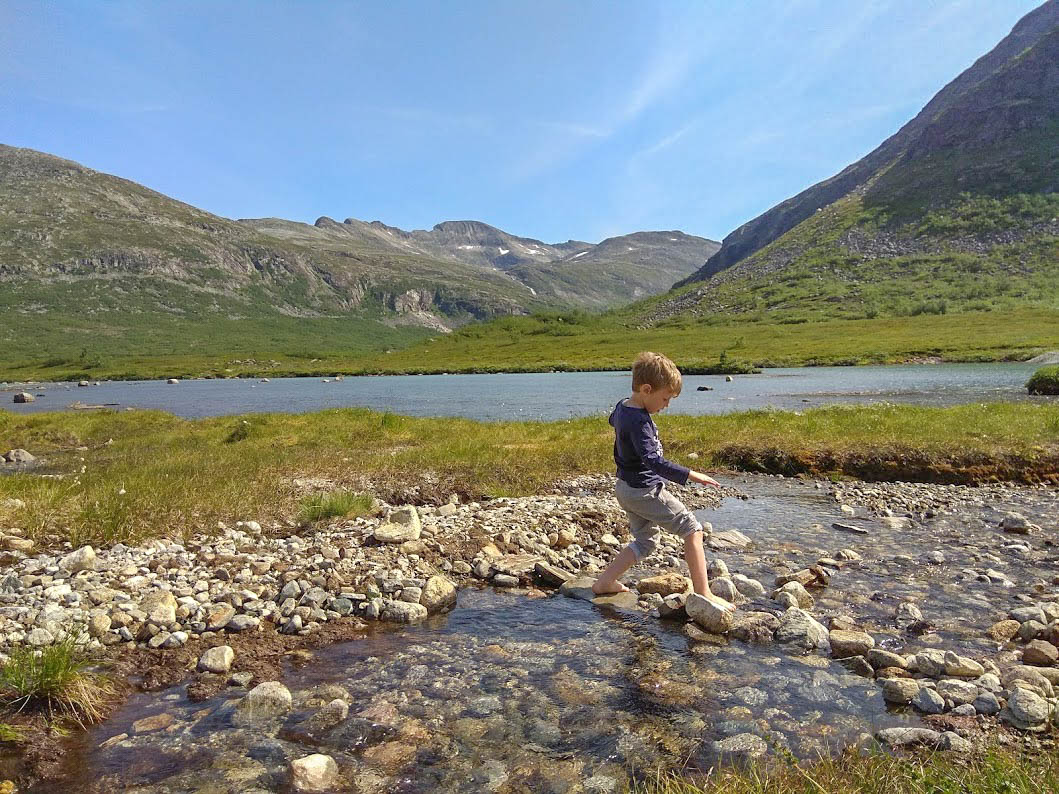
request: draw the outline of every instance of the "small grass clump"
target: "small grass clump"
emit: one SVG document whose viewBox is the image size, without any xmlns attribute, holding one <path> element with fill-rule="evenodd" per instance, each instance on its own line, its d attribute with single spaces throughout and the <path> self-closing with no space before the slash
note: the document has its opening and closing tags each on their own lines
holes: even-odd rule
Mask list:
<svg viewBox="0 0 1059 794">
<path fill-rule="evenodd" d="M 877 753 L 862 755 L 850 752 L 836 758 L 827 758 L 811 763 L 790 763 L 773 767 L 755 764 L 742 768 L 725 768 L 697 778 L 662 774 L 628 785 L 627 794 L 896 794 L 1049 794 L 1059 790 L 1059 752 L 1038 753 L 1018 752 L 994 747 L 977 756 L 967 758 L 942 753 L 900 756 Z"/>
<path fill-rule="evenodd" d="M 72 718 L 81 725 L 100 722 L 105 716 L 107 704 L 115 693 L 114 687 L 107 677 L 87 670 L 93 660 L 83 652 L 80 642 L 83 635 L 73 630 L 63 635 L 53 644 L 39 649 L 28 646 L 15 647 L 0 668 L 0 695 L 7 706 L 21 711 L 29 707 L 43 708 L 51 717 L 62 716 Z"/>
<path fill-rule="evenodd" d="M 356 517 L 370 514 L 373 510 L 374 498 L 370 493 L 359 493 L 348 490 L 340 490 L 332 492 L 312 494 L 301 501 L 298 516 L 300 523 L 306 524 L 334 517 Z"/>
<path fill-rule="evenodd" d="M 1035 372 L 1026 385 L 1029 394 L 1046 395 L 1059 395 L 1059 365 L 1053 365 L 1040 368 Z"/>
</svg>

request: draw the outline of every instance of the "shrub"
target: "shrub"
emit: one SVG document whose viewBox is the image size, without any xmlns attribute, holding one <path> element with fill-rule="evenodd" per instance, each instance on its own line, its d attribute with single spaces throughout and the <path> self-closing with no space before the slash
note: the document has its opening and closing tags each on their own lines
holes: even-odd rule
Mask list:
<svg viewBox="0 0 1059 794">
<path fill-rule="evenodd" d="M 1029 394 L 1048 395 L 1059 395 L 1059 365 L 1053 365 L 1040 368 L 1035 372 L 1026 385 Z"/>
</svg>

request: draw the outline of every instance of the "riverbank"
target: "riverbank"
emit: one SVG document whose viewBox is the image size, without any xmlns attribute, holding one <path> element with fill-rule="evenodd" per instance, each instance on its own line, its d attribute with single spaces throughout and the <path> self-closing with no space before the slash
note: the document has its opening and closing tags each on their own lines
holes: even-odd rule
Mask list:
<svg viewBox="0 0 1059 794">
<path fill-rule="evenodd" d="M 802 323 L 725 322 L 715 316 L 694 320 L 675 320 L 648 327 L 620 314 L 600 316 L 577 314 L 510 317 L 466 327 L 422 341 L 413 334 L 383 352 L 365 352 L 348 344 L 337 347 L 323 336 L 298 345 L 264 344 L 259 348 L 242 347 L 228 355 L 215 351 L 176 355 L 119 347 L 111 338 L 105 351 L 95 351 L 57 337 L 46 358 L 11 348 L 0 368 L 0 381 L 128 380 L 166 378 L 284 377 L 382 374 L 499 373 L 626 370 L 641 349 L 663 351 L 688 371 L 711 371 L 726 367 L 780 367 L 939 362 L 985 362 L 1022 361 L 1054 348 L 1059 334 L 1059 312 L 1031 307 L 1004 312 L 981 312 Z"/>
<path fill-rule="evenodd" d="M 773 477 L 724 477 L 724 491 L 682 493 L 714 523 L 710 557 L 715 590 L 739 604 L 736 620 L 725 628 L 684 616 L 679 540 L 663 535 L 660 552 L 628 576 L 633 593 L 593 600 L 574 577 L 595 574 L 628 537 L 606 477 L 581 478 L 524 498 L 377 506 L 378 515 L 331 519 L 306 529 L 250 520 L 212 534 L 87 550 L 10 552 L 0 595 L 0 641 L 39 644 L 78 617 L 89 626 L 90 645 L 109 655 L 142 691 L 82 741 L 61 742 L 48 753 L 29 753 L 25 776 L 47 776 L 91 793 L 154 783 L 181 790 L 210 782 L 227 790 L 275 790 L 288 785 L 295 761 L 315 753 L 333 758 L 335 790 L 385 791 L 402 779 L 417 779 L 423 790 L 455 790 L 470 781 L 496 791 L 620 791 L 629 769 L 645 785 L 654 770 L 704 771 L 714 764 L 750 765 L 738 791 L 796 791 L 785 758 L 809 759 L 851 746 L 947 748 L 942 758 L 888 767 L 929 781 L 958 780 L 960 768 L 1008 769 L 1016 786 L 1054 774 L 1054 735 L 1049 728 L 1059 670 L 1043 649 L 1059 638 L 1059 583 L 1055 578 L 1054 527 L 1059 515 L 1055 488 L 805 482 Z M 834 762 L 830 781 L 858 781 L 883 762 Z M 978 758 L 979 747 L 1012 747 L 1007 766 Z M 317 481 L 300 487 L 326 492 L 331 484 Z"/>
<path fill-rule="evenodd" d="M 0 477 L 0 499 L 19 499 L 23 504 L 16 524 L 9 509 L 0 508 L 0 524 L 21 526 L 28 540 L 38 544 L 130 542 L 165 534 L 186 537 L 254 516 L 259 521 L 297 522 L 307 493 L 304 483 L 323 482 L 334 491 L 369 492 L 391 503 L 442 503 L 455 493 L 463 500 L 541 493 L 562 479 L 612 470 L 612 430 L 601 416 L 554 422 L 477 422 L 459 419 L 415 418 L 355 409 L 338 409 L 309 414 L 262 414 L 194 420 L 148 411 L 43 413 L 19 415 L 0 410 L 0 447 L 26 450 L 34 461 L 3 464 L 3 472 L 30 471 L 47 477 Z M 887 405 L 818 408 L 800 412 L 761 411 L 715 416 L 661 416 L 657 419 L 669 454 L 676 460 L 702 468 L 873 479 L 975 484 L 994 481 L 1055 482 L 1059 474 L 1059 451 L 1053 441 L 1059 428 L 1059 405 L 997 403 L 935 408 Z"/>
</svg>

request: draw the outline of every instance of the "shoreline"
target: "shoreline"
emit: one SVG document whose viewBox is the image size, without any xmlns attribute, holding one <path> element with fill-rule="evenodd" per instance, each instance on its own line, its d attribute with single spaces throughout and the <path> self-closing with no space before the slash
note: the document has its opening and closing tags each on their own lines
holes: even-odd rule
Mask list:
<svg viewBox="0 0 1059 794">
<path fill-rule="evenodd" d="M 626 538 L 623 517 L 609 493 L 609 477 L 582 477 L 541 495 L 476 503 L 447 502 L 418 508 L 421 532 L 393 535 L 394 542 L 379 542 L 378 534 L 400 508 L 380 504 L 382 516 L 349 520 L 337 519 L 304 533 L 284 525 L 260 527 L 253 520 L 214 536 L 195 536 L 182 544 L 165 541 L 93 552 L 93 563 L 86 564 L 87 553 L 63 563 L 72 553 L 25 555 L 14 566 L 42 571 L 23 583 L 28 589 L 2 597 L 3 641 L 11 640 L 11 607 L 51 591 L 42 602 L 64 603 L 73 592 L 92 614 L 122 614 L 142 623 L 133 635 L 133 623 L 123 626 L 132 638 L 124 641 L 112 620 L 102 636 L 118 638 L 99 642 L 101 651 L 121 660 L 122 675 L 134 678 L 140 691 L 155 691 L 186 682 L 190 702 L 207 701 L 222 690 L 245 698 L 257 683 L 282 680 L 283 666 L 311 664 L 304 651 L 365 637 L 371 621 L 416 622 L 446 611 L 456 593 L 447 594 L 436 611 L 421 606 L 430 576 L 443 576 L 457 588 L 492 586 L 529 594 L 551 592 L 566 575 L 568 594 L 578 596 L 575 575 L 598 572 Z M 850 521 L 885 526 L 890 512 L 894 526 L 927 527 L 936 515 L 955 515 L 989 504 L 1035 503 L 1050 516 L 1056 503 L 1054 489 L 992 485 L 976 488 L 899 484 L 887 486 L 819 481 L 798 487 L 822 492 L 832 504 L 857 513 Z M 994 674 L 998 691 L 1011 691 L 1012 681 L 1048 700 L 1044 684 L 1018 664 L 1024 640 L 1000 641 L 995 664 L 980 643 L 970 645 L 978 650 L 942 674 L 937 689 L 961 691 L 955 684 L 942 686 L 947 675 L 966 682 L 971 672 L 981 695 Z M 820 604 L 797 603 L 817 620 L 836 615 L 834 597 L 859 568 L 911 570 L 912 558 L 877 558 L 866 550 L 863 562 L 848 554 L 849 562 L 831 561 L 832 579 L 826 584 L 805 582 Z M 1007 731 L 993 714 L 968 733 L 957 719 L 940 720 L 932 734 L 883 734 L 899 746 L 941 741 L 947 731 L 958 737 L 946 739 L 958 755 L 973 752 L 968 744 Z M 738 570 L 769 550 L 769 543 L 751 531 L 747 548 L 737 536 L 717 536 L 710 552 L 714 580 L 728 578 L 728 566 L 718 567 L 718 557 Z M 876 663 L 910 665 L 921 689 L 931 682 L 932 650 L 919 663 L 891 653 L 873 661 L 875 683 L 887 698 L 890 689 L 913 700 L 897 682 L 911 679 L 882 673 Z M 657 620 L 663 598 L 634 592 L 631 597 L 591 599 L 600 610 L 628 610 Z M 834 657 L 841 632 L 867 630 L 880 637 L 894 631 L 869 620 L 862 630 L 831 618 L 831 644 L 824 646 L 808 632 L 795 642 L 814 642 L 809 652 Z M 235 661 L 228 673 L 188 672 L 206 647 L 233 646 Z M 769 607 L 770 580 L 759 595 L 753 588 L 735 597 L 743 600 L 739 617 L 748 618 L 784 608 Z M 762 647 L 760 617 L 730 631 L 728 642 L 751 651 Z M 1039 550 L 1042 530 L 1030 527 L 997 537 Z M 28 759 L 40 775 L 62 772 L 61 755 L 35 754 Z M 640 577 L 655 570 L 672 571 L 665 554 L 676 560 L 677 542 L 663 535 L 663 559 L 635 574 Z M 1007 617 L 1007 609 L 999 606 L 974 622 L 972 637 L 995 630 L 994 620 Z M 692 491 L 679 494 L 698 509 L 718 505 L 713 493 Z M 827 529 L 836 550 L 842 544 L 857 547 L 865 539 Z M 1023 602 L 1059 605 L 1059 588 L 1051 586 L 1050 602 L 1040 590 Z M 783 489 L 785 477 L 750 478 L 751 486 Z M 692 648 L 717 648 L 713 642 L 687 629 Z M 929 631 L 947 618 L 922 604 Z M 196 613 L 217 625 L 224 618 L 224 625 L 198 632 L 193 625 Z M 83 566 L 80 571 L 44 580 L 46 570 Z M 966 639 L 954 644 L 946 632 L 940 645 L 965 654 Z M 726 499 L 740 499 L 739 478 L 722 492 Z M 307 622 L 291 634 L 282 633 L 304 610 Z M 246 593 L 246 600 L 226 601 L 224 593 Z M 176 597 L 170 602 L 150 595 L 168 590 Z M 1059 668 L 1053 668 L 1047 681 L 1059 687 Z M 939 647 L 912 639 L 911 649 Z M 144 723 L 142 742 L 158 728 Z M 968 580 L 965 588 L 997 587 Z M 111 736 L 103 745 L 134 741 Z M 801 587 L 781 587 L 801 599 Z M 186 623 L 191 630 L 171 643 Z M 807 537 L 808 548 L 819 547 L 820 542 Z M 339 582 L 353 570 L 359 578 Z M 205 576 L 206 591 L 194 584 Z M 233 623 L 240 615 L 257 619 Z M 1018 727 L 1010 736 L 1025 736 Z M 399 578 L 385 572 L 404 571 Z"/>
</svg>

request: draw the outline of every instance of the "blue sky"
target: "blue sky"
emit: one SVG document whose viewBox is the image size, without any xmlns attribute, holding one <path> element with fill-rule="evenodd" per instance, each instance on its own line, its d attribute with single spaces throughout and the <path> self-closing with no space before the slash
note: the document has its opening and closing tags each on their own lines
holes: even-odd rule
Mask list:
<svg viewBox="0 0 1059 794">
<path fill-rule="evenodd" d="M 939 89 L 996 44 L 1037 3 L 1032 0 L 744 0 L 589 2 L 583 0 L 328 2 L 24 2 L 0 0 L 0 142 L 47 151 L 129 179 L 228 218 L 275 216 L 311 222 L 321 215 L 377 220 L 405 228 L 427 228 L 444 219 L 478 219 L 514 233 L 556 243 L 570 238 L 592 241 L 637 230 L 674 228 L 717 239 L 775 204 L 866 154 L 918 111 Z"/>
</svg>

